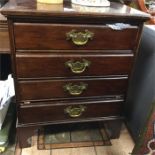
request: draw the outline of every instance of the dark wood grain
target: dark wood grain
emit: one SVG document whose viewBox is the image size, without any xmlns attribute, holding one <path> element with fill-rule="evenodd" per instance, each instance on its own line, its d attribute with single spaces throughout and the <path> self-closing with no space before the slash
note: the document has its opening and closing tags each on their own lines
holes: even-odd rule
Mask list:
<svg viewBox="0 0 155 155">
<path fill-rule="evenodd" d="M 126 91 L 127 86 L 128 82 L 127 77 L 123 78 L 105 78 L 85 79 L 77 79 L 57 80 L 48 80 L 30 81 L 26 81 L 18 82 L 18 95 L 17 93 L 18 100 L 35 100 L 48 99 L 52 99 L 56 98 L 59 99 L 67 97 L 65 98 L 71 98 L 75 99 L 81 97 L 90 97 L 95 96 L 114 95 L 121 95 L 125 93 Z M 88 85 L 86 89 L 86 90 L 83 91 L 81 95 L 77 96 L 70 95 L 68 91 L 64 91 L 64 86 L 67 84 L 72 83 L 72 85 L 80 85 L 81 82 L 86 84 Z"/>
<path fill-rule="evenodd" d="M 18 123 L 17 123 L 19 142 L 21 147 L 28 147 L 27 138 L 33 134 L 33 127 L 35 128 L 49 124 L 69 123 L 78 122 L 115 120 L 122 119 L 124 100 L 118 100 L 118 96 L 125 96 L 127 91 L 128 81 L 128 77 L 130 76 L 138 47 L 144 22 L 149 19 L 149 15 L 118 3 L 111 3 L 110 7 L 86 7 L 72 4 L 68 1 L 64 0 L 63 5 L 48 5 L 37 3 L 36 0 L 15 0 L 10 2 L 3 8 L 2 13 L 7 17 L 8 21 L 9 32 L 11 48 L 13 74 L 15 81 L 16 98 L 17 102 Z M 77 32 L 88 30 L 94 33 L 93 39 L 88 41 L 86 45 L 80 46 L 74 45 L 71 40 L 66 40 L 66 33 L 76 28 Z M 82 75 L 74 75 L 69 68 L 65 68 L 64 63 L 71 59 L 78 62 L 82 59 L 88 59 L 92 64 L 88 67 Z M 78 85 L 81 81 L 88 85 L 81 95 L 77 96 L 70 95 L 68 91 L 64 91 L 64 85 L 70 83 Z M 80 104 L 88 107 L 79 118 L 70 118 L 68 114 L 64 114 L 64 109 L 70 105 L 79 106 Z M 118 31 L 110 28 L 105 24 L 114 24 L 119 23 L 129 24 L 128 28 Z M 121 124 L 119 120 L 118 123 L 114 122 L 115 125 L 110 125 L 110 128 L 117 128 L 109 131 L 115 132 L 112 137 L 118 137 Z"/>
<path fill-rule="evenodd" d="M 99 103 L 85 104 L 84 104 L 81 102 L 80 106 L 81 105 L 86 106 L 86 110 L 84 111 L 80 117 L 76 118 L 71 118 L 68 114 L 64 112 L 64 109 L 70 105 L 53 105 L 53 104 L 46 106 L 45 102 L 41 104 L 45 106 L 42 106 L 28 107 L 22 108 L 20 109 L 19 114 L 20 114 L 19 123 L 35 123 L 40 122 L 59 121 L 63 121 L 63 120 L 68 122 L 74 120 L 78 120 L 82 119 L 102 117 L 115 116 L 119 116 L 121 115 L 122 103 L 121 101 L 105 102 L 104 101 Z M 75 103 L 74 107 L 78 107 L 79 105 L 76 105 Z"/>
<path fill-rule="evenodd" d="M 21 148 L 26 147 L 30 147 L 33 143 L 32 136 L 36 134 L 37 132 L 38 126 L 33 126 L 29 127 L 18 127 L 17 130 L 17 139 L 19 143 L 19 147 Z"/>
<path fill-rule="evenodd" d="M 17 54 L 16 59 L 16 66 L 17 74 L 18 78 L 39 78 L 66 77 L 71 77 L 76 76 L 74 77 L 81 76 L 96 76 L 117 75 L 127 75 L 129 74 L 132 67 L 133 59 L 133 54 L 115 54 L 111 55 L 105 54 L 104 55 L 98 54 L 91 54 L 84 52 L 86 53 L 78 54 L 25 54 Z M 77 74 L 72 72 L 70 67 L 68 67 L 64 64 L 69 61 L 72 60 L 74 63 L 78 61 L 82 63 L 83 63 L 84 59 L 90 62 L 90 64 L 85 70 L 83 73 Z"/>
<path fill-rule="evenodd" d="M 46 49 L 50 50 L 57 49 L 61 50 L 62 49 L 75 49 L 73 50 L 85 49 L 89 50 L 90 49 L 120 49 L 118 50 L 125 49 L 133 49 L 137 43 L 136 40 L 138 34 L 138 30 L 137 26 L 131 26 L 128 28 L 124 30 L 113 30 L 107 26 L 87 25 L 82 25 L 60 24 L 46 24 L 32 23 L 34 24 L 28 23 L 15 23 L 14 26 L 15 41 L 15 45 L 17 49 L 38 49 L 36 50 Z M 87 44 L 82 46 L 78 46 L 74 44 L 71 40 L 67 40 L 66 33 L 73 31 L 71 30 L 75 30 L 78 32 L 83 32 L 87 30 L 95 34 L 92 40 L 89 40 Z M 22 33 L 22 38 L 21 36 Z"/>
<path fill-rule="evenodd" d="M 96 18 L 111 18 L 119 20 L 118 18 L 130 20 L 130 19 L 135 20 L 133 19 L 138 20 L 142 22 L 148 19 L 149 19 L 150 15 L 121 4 L 119 3 L 112 2 L 110 8 L 109 6 L 107 10 L 105 7 L 98 7 L 94 8 L 71 4 L 69 0 L 64 0 L 64 1 L 63 5 L 50 5 L 37 3 L 37 0 L 14 0 L 16 1 L 11 1 L 3 8 L 2 13 L 2 14 L 16 17 L 21 17 L 28 16 L 32 18 L 35 17 L 55 17 L 60 16 L 58 17 L 62 19 L 66 17 L 79 17 L 82 19 L 83 16 L 90 18 L 90 19 L 95 17 Z M 90 21 L 86 21 L 84 22 L 88 22 Z"/>
</svg>

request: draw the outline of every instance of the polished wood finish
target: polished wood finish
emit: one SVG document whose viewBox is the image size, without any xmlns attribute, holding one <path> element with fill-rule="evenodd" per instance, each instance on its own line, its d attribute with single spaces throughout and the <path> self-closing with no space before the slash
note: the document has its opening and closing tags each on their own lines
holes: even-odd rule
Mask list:
<svg viewBox="0 0 155 155">
<path fill-rule="evenodd" d="M 32 49 L 30 50 L 37 49 L 44 50 L 57 49 L 61 50 L 62 49 L 74 49 L 72 50 L 81 49 L 85 49 L 89 50 L 94 49 L 101 49 L 99 50 L 106 49 L 120 49 L 118 50 L 125 49 L 133 49 L 137 43 L 136 40 L 138 34 L 138 30 L 137 26 L 131 26 L 128 28 L 122 31 L 115 31 L 105 25 L 100 26 L 96 25 L 79 25 L 73 24 L 75 25 L 67 24 L 42 24 L 44 23 L 39 24 L 31 23 L 33 24 L 25 23 L 15 23 L 14 26 L 15 43 L 17 50 L 19 49 L 23 50 L 28 49 Z M 67 40 L 67 38 L 66 34 L 72 30 L 76 30 L 78 32 L 83 32 L 87 30 L 94 33 L 92 40 L 89 40 L 86 46 L 78 46 L 74 44 L 71 40 Z M 99 40 L 103 40 L 102 42 Z M 21 36 L 22 33 L 22 38 Z"/>
<path fill-rule="evenodd" d="M 17 129 L 17 134 L 18 132 L 17 138 L 19 143 L 19 147 L 30 147 L 32 142 L 32 138 L 31 137 L 37 132 L 38 128 L 38 126 L 36 127 L 37 126 L 33 126 L 26 128 L 28 127 L 24 127 L 18 126 Z"/>
<path fill-rule="evenodd" d="M 96 76 L 117 75 L 127 75 L 129 74 L 132 67 L 132 64 L 134 59 L 133 54 L 97 54 L 88 53 L 84 51 L 84 56 L 82 52 L 78 54 L 48 54 L 50 53 L 42 54 L 29 54 L 25 53 L 19 54 L 16 55 L 16 63 L 18 64 L 16 70 L 18 78 L 22 79 L 33 78 L 42 78 L 63 77 L 67 77 L 88 76 Z M 77 62 L 84 62 L 82 61 L 86 60 L 90 62 L 90 65 L 81 73 L 76 73 L 72 72 L 71 68 L 66 66 L 65 63 L 69 61 Z M 76 53 L 78 52 L 77 50 Z"/>
<path fill-rule="evenodd" d="M 7 19 L 0 13 L 0 54 L 10 54 L 10 49 L 9 40 L 9 36 L 7 23 Z M 1 12 L 1 8 L 0 10 Z"/>
<path fill-rule="evenodd" d="M 43 17 L 44 19 L 45 17 L 44 22 L 48 21 L 48 23 L 51 21 L 55 23 L 70 23 L 69 21 L 65 20 L 64 19 L 75 17 L 72 19 L 75 23 L 79 23 L 82 21 L 85 23 L 89 23 L 91 22 L 96 23 L 101 22 L 103 23 L 109 19 L 106 18 L 110 18 L 115 20 L 118 21 L 122 20 L 128 22 L 133 22 L 140 21 L 142 22 L 149 19 L 149 15 L 140 11 L 131 8 L 127 6 L 123 5 L 119 3 L 112 2 L 110 7 L 106 10 L 105 7 L 96 7 L 90 8 L 88 7 L 71 4 L 70 1 L 66 0 L 63 3 L 63 5 L 49 5 L 38 3 L 34 0 L 22 0 L 18 1 L 19 0 L 13 0 L 8 3 L 4 7 L 1 12 L 5 15 L 11 17 L 16 16 L 16 22 L 18 19 L 17 17 L 29 17 L 33 18 L 38 19 L 35 17 L 39 17 L 38 20 L 40 20 L 39 18 Z M 86 18 L 90 19 L 90 21 L 89 21 L 82 20 Z M 30 22 L 30 19 L 26 18 L 23 22 L 27 20 Z M 78 22 L 74 20 L 78 18 Z M 93 20 L 95 19 L 93 18 L 97 19 L 99 20 Z M 104 18 L 104 21 L 101 20 Z M 62 18 L 64 21 L 62 22 Z M 53 17 L 53 19 L 50 18 Z"/>
<path fill-rule="evenodd" d="M 103 117 L 116 116 L 120 116 L 121 114 L 123 101 L 119 101 L 101 102 L 97 103 L 97 101 L 93 101 L 92 103 L 83 103 L 81 100 L 80 105 L 86 106 L 86 110 L 83 112 L 82 112 L 81 116 L 74 118 L 71 117 L 64 111 L 70 104 L 60 105 L 62 104 L 56 105 L 50 104 L 50 105 L 46 103 L 42 103 L 43 106 L 28 106 L 20 109 L 19 113 L 20 117 L 19 118 L 19 122 L 31 123 L 51 122 L 55 122 L 60 123 L 58 122 L 75 121 L 80 121 L 80 119 L 95 119 Z M 71 105 L 74 107 L 79 107 L 79 104 L 74 104 L 72 103 Z M 33 117 L 32 118 L 31 113 L 33 113 Z"/>
<path fill-rule="evenodd" d="M 139 42 L 144 21 L 150 17 L 146 14 L 118 3 L 111 3 L 110 8 L 94 7 L 85 7 L 71 4 L 69 1 L 64 1 L 64 4 L 56 6 L 40 4 L 33 0 L 19 0 L 9 3 L 5 6 L 2 12 L 8 19 L 12 57 L 13 72 L 15 79 L 15 83 L 18 117 L 19 122 L 17 123 L 19 142 L 21 147 L 25 147 L 30 146 L 26 143 L 28 138 L 33 132 L 32 126 L 35 128 L 49 124 L 69 123 L 93 121 L 118 121 L 109 127 L 117 130 L 111 129 L 111 138 L 119 137 L 119 133 L 121 125 L 120 121 L 123 117 L 123 108 L 128 85 L 128 81 L 132 68 Z M 67 60 L 80 61 L 74 66 L 78 71 L 81 66 L 82 59 L 88 60 L 90 63 L 81 73 L 77 74 L 65 65 Z M 129 24 L 128 27 L 122 30 L 115 30 L 108 27 L 107 24 L 114 24 L 119 23 Z M 67 38 L 66 33 L 70 32 L 75 28 L 78 32 L 78 40 L 75 42 Z M 85 35 L 82 34 L 86 30 L 90 31 L 91 39 L 85 41 Z M 72 112 L 65 109 L 69 106 L 75 106 Z M 29 134 L 23 135 L 27 129 Z M 83 44 L 82 46 L 77 45 L 79 42 Z M 76 115 L 76 118 L 68 116 Z M 64 111 L 68 111 L 67 115 Z"/>
<path fill-rule="evenodd" d="M 26 81 L 22 81 L 18 83 L 18 91 L 17 98 L 22 101 L 27 100 L 32 100 L 51 99 L 60 99 L 71 98 L 76 99 L 74 98 L 89 97 L 94 97 L 108 95 L 121 95 L 125 93 L 128 82 L 127 77 L 123 77 L 121 78 L 97 78 L 91 79 L 79 79 L 51 80 Z M 84 90 L 83 91 L 81 95 L 79 95 L 75 96 L 70 94 L 69 91 L 65 91 L 64 88 L 65 85 L 70 84 L 68 83 L 72 83 L 72 85 L 79 85 L 82 83 L 87 84 L 87 88 Z"/>
</svg>

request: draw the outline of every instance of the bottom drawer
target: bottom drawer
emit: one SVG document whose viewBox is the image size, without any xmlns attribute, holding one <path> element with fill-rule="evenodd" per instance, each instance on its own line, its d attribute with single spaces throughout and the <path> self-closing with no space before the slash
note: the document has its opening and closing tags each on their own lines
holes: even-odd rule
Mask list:
<svg viewBox="0 0 155 155">
<path fill-rule="evenodd" d="M 116 100 L 114 101 L 96 101 L 84 102 L 68 104 L 54 104 L 48 103 L 50 104 L 44 103 L 39 106 L 29 106 L 21 107 L 18 114 L 18 119 L 20 124 L 28 123 L 51 122 L 56 123 L 60 121 L 61 122 L 65 122 L 82 120 L 87 119 L 98 119 L 103 117 L 116 116 L 120 116 L 122 111 L 122 108 L 123 100 Z"/>
</svg>

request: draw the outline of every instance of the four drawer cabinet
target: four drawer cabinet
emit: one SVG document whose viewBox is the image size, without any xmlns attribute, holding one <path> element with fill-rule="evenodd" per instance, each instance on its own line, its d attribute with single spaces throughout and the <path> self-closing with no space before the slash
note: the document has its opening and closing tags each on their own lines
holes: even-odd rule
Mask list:
<svg viewBox="0 0 155 155">
<path fill-rule="evenodd" d="M 2 13 L 7 16 L 8 22 L 11 48 L 12 58 L 13 74 L 15 81 L 16 101 L 18 118 L 17 127 L 17 131 L 20 147 L 27 147 L 31 145 L 29 139 L 33 134 L 35 130 L 45 125 L 52 124 L 85 122 L 98 121 L 102 121 L 107 124 L 108 130 L 112 131 L 110 137 L 118 139 L 122 120 L 125 118 L 123 108 L 125 104 L 126 95 L 130 76 L 136 56 L 144 21 L 148 19 L 148 15 L 118 3 L 112 3 L 108 9 L 103 7 L 88 7 L 72 5 L 69 1 L 64 1 L 63 9 L 55 11 L 51 9 L 48 4 L 46 8 L 37 8 L 36 2 L 32 0 L 22 1 L 14 3 L 10 2 L 3 8 Z"/>
</svg>

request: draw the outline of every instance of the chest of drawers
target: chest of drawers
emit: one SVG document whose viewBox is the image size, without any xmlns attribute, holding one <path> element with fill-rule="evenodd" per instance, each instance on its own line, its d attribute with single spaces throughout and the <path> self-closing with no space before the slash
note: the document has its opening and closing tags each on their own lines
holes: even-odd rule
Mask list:
<svg viewBox="0 0 155 155">
<path fill-rule="evenodd" d="M 30 145 L 28 138 L 32 135 L 34 130 L 42 126 L 49 124 L 74 123 L 92 121 L 107 121 L 113 132 L 110 137 L 115 138 L 119 136 L 120 122 L 124 117 L 123 107 L 125 106 L 125 98 L 129 81 L 130 74 L 132 70 L 139 42 L 144 21 L 148 19 L 148 15 L 116 3 L 111 3 L 111 6 L 107 8 L 90 8 L 73 5 L 68 1 L 65 1 L 61 9 L 56 11 L 51 9 L 49 4 L 43 8 L 39 8 L 37 2 L 28 0 L 24 1 L 20 0 L 13 3 L 8 3 L 4 8 L 2 13 L 7 16 L 8 20 L 10 38 L 12 57 L 13 73 L 15 80 L 15 84 L 18 118 L 17 129 L 18 139 L 21 147 L 26 147 Z M 122 23 L 126 28 L 118 30 L 109 27 L 109 23 L 113 25 L 117 23 Z M 113 128 L 115 124 L 118 128 Z"/>
</svg>

